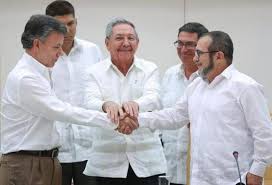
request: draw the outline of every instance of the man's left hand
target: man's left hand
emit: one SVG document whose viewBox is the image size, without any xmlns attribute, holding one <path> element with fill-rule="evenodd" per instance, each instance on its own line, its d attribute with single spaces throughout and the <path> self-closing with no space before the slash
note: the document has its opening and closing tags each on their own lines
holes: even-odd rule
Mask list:
<svg viewBox="0 0 272 185">
<path fill-rule="evenodd" d="M 139 107 L 138 103 L 137 103 L 133 101 L 129 101 L 124 103 L 123 102 L 122 106 L 126 113 L 129 114 L 130 118 L 131 117 L 137 118 L 139 113 Z"/>
</svg>

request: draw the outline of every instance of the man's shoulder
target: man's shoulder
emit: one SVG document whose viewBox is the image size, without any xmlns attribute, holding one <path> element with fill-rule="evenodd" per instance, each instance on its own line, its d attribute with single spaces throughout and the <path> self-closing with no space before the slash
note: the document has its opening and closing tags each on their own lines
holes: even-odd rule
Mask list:
<svg viewBox="0 0 272 185">
<path fill-rule="evenodd" d="M 240 87 L 245 87 L 245 88 L 249 86 L 257 86 L 255 85 L 259 86 L 260 84 L 255 80 L 251 77 L 237 70 L 235 70 L 235 72 L 234 70 L 230 79 L 229 78 L 230 82 L 231 82 Z"/>
<path fill-rule="evenodd" d="M 157 69 L 158 69 L 158 67 L 154 62 L 150 61 L 140 58 L 135 58 L 135 65 L 141 69 L 141 70 L 149 72 L 147 71 L 153 71 Z"/>
<path fill-rule="evenodd" d="M 87 48 L 99 48 L 97 44 L 94 43 L 87 40 L 79 39 L 80 38 L 75 38 L 76 42 L 82 47 Z"/>
<path fill-rule="evenodd" d="M 167 69 L 165 73 L 166 74 L 174 74 L 179 73 L 181 69 L 181 65 L 180 64 L 176 64 L 176 65 L 171 66 L 168 68 Z"/>
<path fill-rule="evenodd" d="M 109 60 L 110 59 L 105 59 L 101 61 L 97 63 L 96 63 L 89 67 L 91 68 L 87 69 L 90 71 L 88 72 L 95 73 L 99 73 L 103 72 L 100 70 L 106 70 L 106 68 L 110 65 Z"/>
</svg>

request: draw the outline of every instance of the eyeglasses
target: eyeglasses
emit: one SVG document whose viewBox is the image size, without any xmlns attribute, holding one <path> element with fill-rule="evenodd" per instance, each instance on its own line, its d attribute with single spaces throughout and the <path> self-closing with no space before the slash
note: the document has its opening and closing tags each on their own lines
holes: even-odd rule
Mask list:
<svg viewBox="0 0 272 185">
<path fill-rule="evenodd" d="M 187 49 L 195 49 L 196 45 L 197 45 L 196 42 L 183 42 L 179 40 L 178 40 L 174 42 L 174 46 L 177 48 L 180 48 L 185 47 Z"/>
<path fill-rule="evenodd" d="M 195 55 L 198 59 L 200 56 L 201 55 L 207 53 L 212 53 L 217 52 L 219 51 L 206 51 L 206 52 L 196 49 L 195 51 Z"/>
</svg>

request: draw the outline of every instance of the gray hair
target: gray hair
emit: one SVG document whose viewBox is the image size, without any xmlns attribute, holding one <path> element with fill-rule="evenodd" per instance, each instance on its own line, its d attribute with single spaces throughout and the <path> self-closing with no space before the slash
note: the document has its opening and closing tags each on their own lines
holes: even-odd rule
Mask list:
<svg viewBox="0 0 272 185">
<path fill-rule="evenodd" d="M 123 18 L 117 17 L 119 18 L 115 18 L 110 21 L 107 25 L 105 35 L 106 33 L 106 38 L 110 38 L 112 34 L 113 27 L 120 24 L 125 24 L 129 25 L 133 28 L 137 39 L 139 39 L 138 36 L 138 34 L 135 27 L 133 23 Z"/>
<path fill-rule="evenodd" d="M 21 38 L 21 42 L 23 46 L 23 48 L 28 49 L 29 49 L 33 47 L 33 41 L 36 39 L 43 41 L 49 36 L 51 32 L 56 32 L 65 35 L 67 31 L 66 26 L 54 18 L 50 16 L 44 15 L 32 15 L 26 24 L 24 31 Z"/>
</svg>

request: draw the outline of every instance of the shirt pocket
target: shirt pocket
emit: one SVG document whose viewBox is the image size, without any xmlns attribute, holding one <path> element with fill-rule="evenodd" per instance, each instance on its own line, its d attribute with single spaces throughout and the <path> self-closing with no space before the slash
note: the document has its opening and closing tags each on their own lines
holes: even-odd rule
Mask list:
<svg viewBox="0 0 272 185">
<path fill-rule="evenodd" d="M 140 98 L 142 96 L 143 96 L 144 87 L 143 83 L 139 81 L 134 81 L 136 82 L 131 83 L 133 82 L 129 83 L 130 92 L 132 93 L 130 93 L 132 97 L 131 96 L 132 100 L 134 100 Z"/>
</svg>

